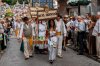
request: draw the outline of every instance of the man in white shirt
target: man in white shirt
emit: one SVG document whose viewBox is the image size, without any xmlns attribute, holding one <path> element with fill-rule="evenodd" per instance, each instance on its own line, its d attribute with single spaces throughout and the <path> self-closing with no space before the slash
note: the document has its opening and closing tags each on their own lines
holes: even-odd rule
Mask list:
<svg viewBox="0 0 100 66">
<path fill-rule="evenodd" d="M 62 58 L 62 44 L 63 38 L 65 39 L 67 34 L 67 33 L 64 22 L 63 21 L 60 16 L 59 14 L 57 18 L 55 21 L 57 34 L 57 37 L 58 41 L 57 39 L 58 49 L 58 55 L 57 53 L 58 57 Z M 64 37 L 63 37 L 63 36 L 64 36 Z"/>
<path fill-rule="evenodd" d="M 67 28 L 68 18 L 69 16 L 68 15 L 64 15 L 63 19 L 65 26 L 67 32 Z M 66 39 L 63 40 L 63 48 L 62 48 L 65 52 L 66 50 L 66 46 L 68 43 L 68 37 L 67 35 Z"/>
<path fill-rule="evenodd" d="M 78 32 L 76 30 L 78 23 L 78 22 L 74 16 L 71 21 L 71 27 L 70 25 L 71 31 L 71 39 L 74 49 L 77 49 L 77 42 L 78 44 L 77 40 L 78 36 Z"/>
<path fill-rule="evenodd" d="M 100 58 L 100 12 L 98 12 L 97 15 L 98 19 L 94 28 L 93 31 L 92 35 L 96 36 L 96 41 L 97 53 L 98 58 Z"/>
<path fill-rule="evenodd" d="M 16 36 L 17 39 L 18 37 L 21 26 L 23 22 L 22 23 L 21 18 L 20 18 L 16 19 L 16 21 L 14 23 L 14 28 Z"/>
</svg>

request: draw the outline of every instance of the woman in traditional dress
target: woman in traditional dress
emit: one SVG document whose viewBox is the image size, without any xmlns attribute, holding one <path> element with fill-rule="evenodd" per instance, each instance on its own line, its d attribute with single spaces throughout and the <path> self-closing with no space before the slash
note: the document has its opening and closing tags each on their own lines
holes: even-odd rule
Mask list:
<svg viewBox="0 0 100 66">
<path fill-rule="evenodd" d="M 48 44 L 49 58 L 49 60 L 51 64 L 55 61 L 53 60 L 56 60 L 56 55 L 57 43 L 56 30 L 55 24 L 54 20 L 50 20 L 48 23 L 48 29 L 49 33 Z"/>
</svg>

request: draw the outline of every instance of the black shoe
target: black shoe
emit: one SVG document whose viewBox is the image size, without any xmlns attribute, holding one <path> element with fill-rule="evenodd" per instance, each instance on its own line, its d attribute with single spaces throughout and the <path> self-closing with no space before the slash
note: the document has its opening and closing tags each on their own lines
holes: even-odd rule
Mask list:
<svg viewBox="0 0 100 66">
<path fill-rule="evenodd" d="M 30 58 L 25 58 L 25 60 L 28 60 Z"/>
<path fill-rule="evenodd" d="M 29 56 L 32 58 L 33 56 L 34 55 Z"/>
<path fill-rule="evenodd" d="M 53 60 L 48 61 L 51 63 L 49 64 L 53 64 Z"/>
<path fill-rule="evenodd" d="M 76 55 L 85 55 L 83 53 L 79 53 Z"/>
<path fill-rule="evenodd" d="M 63 51 L 66 51 L 66 48 L 63 48 Z"/>
</svg>

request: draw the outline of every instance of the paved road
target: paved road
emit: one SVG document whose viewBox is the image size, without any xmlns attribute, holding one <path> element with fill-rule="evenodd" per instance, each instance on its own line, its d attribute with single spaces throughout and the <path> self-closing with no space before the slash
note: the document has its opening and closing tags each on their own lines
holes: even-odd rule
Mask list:
<svg viewBox="0 0 100 66">
<path fill-rule="evenodd" d="M 57 62 L 56 60 L 55 63 L 52 65 L 48 63 L 48 55 L 43 55 L 37 54 L 36 53 L 34 57 L 28 60 L 24 60 L 24 57 L 22 52 L 20 52 L 19 47 L 20 49 L 20 45 L 17 41 L 17 39 L 13 38 L 11 38 L 7 49 L 3 56 L 2 57 L 0 61 L 0 66 L 100 66 L 100 63 L 97 62 L 91 59 L 84 56 L 81 56 L 77 55 L 77 53 L 72 50 L 68 48 L 67 47 L 67 51 L 65 52 L 63 52 L 63 57 L 64 55 L 63 59 L 61 59 L 57 58 Z"/>
</svg>

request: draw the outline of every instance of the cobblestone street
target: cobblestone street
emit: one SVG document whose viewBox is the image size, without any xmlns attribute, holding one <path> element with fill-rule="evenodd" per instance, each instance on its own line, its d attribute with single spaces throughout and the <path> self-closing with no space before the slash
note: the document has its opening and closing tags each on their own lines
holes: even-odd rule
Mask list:
<svg viewBox="0 0 100 66">
<path fill-rule="evenodd" d="M 0 60 L 0 66 L 100 66 L 100 63 L 97 62 L 93 60 L 82 55 L 83 56 L 77 55 L 77 53 L 72 50 L 68 48 L 67 47 L 67 51 L 65 52 L 63 52 L 63 58 L 61 59 L 57 58 L 57 59 L 53 65 L 49 64 L 48 59 L 48 55 L 45 55 L 35 54 L 34 57 L 28 60 L 25 60 L 23 55 L 21 51 L 20 53 L 20 45 L 17 40 L 18 39 L 12 38 L 11 37 L 9 44 L 8 42 L 8 47 L 6 51 L 3 55 Z"/>
</svg>

